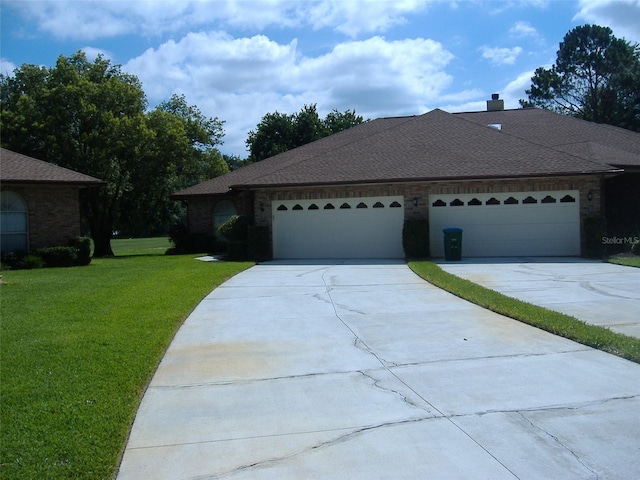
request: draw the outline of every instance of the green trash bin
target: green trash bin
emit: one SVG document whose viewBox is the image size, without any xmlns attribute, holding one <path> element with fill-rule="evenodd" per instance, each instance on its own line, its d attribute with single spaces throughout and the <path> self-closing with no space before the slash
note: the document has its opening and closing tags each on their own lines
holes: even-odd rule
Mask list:
<svg viewBox="0 0 640 480">
<path fill-rule="evenodd" d="M 462 240 L 462 234 L 463 230 L 459 228 L 443 228 L 444 240 L 445 260 L 450 261 L 457 261 L 461 260 Z"/>
</svg>

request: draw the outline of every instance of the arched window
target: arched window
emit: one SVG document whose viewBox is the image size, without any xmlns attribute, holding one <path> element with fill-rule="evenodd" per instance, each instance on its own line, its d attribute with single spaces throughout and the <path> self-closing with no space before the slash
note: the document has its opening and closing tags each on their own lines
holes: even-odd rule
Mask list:
<svg viewBox="0 0 640 480">
<path fill-rule="evenodd" d="M 0 246 L 2 253 L 11 252 L 26 252 L 28 249 L 28 224 L 27 205 L 20 196 L 13 192 L 7 191 L 3 191 L 0 195 Z"/>
<path fill-rule="evenodd" d="M 234 204 L 234 203 L 229 200 L 222 200 L 215 205 L 213 213 L 213 233 L 216 240 L 221 241 L 226 241 L 224 237 L 218 234 L 218 228 L 232 217 L 238 213 Z"/>
</svg>

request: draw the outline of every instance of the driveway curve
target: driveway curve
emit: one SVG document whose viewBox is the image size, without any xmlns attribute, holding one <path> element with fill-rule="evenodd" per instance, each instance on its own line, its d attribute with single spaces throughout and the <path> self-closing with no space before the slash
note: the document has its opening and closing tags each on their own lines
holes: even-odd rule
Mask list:
<svg viewBox="0 0 640 480">
<path fill-rule="evenodd" d="M 640 478 L 640 365 L 594 350 L 482 309 L 424 282 L 403 263 L 388 261 L 324 262 L 312 263 L 272 262 L 255 266 L 219 286 L 199 304 L 177 333 L 142 400 L 121 464 L 117 479 L 371 479 L 420 478 L 457 479 Z"/>
</svg>

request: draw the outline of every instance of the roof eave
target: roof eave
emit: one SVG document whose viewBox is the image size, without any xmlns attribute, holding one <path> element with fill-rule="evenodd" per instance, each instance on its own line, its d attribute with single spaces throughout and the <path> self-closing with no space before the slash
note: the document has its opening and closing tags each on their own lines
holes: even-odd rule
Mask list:
<svg viewBox="0 0 640 480">
<path fill-rule="evenodd" d="M 598 175 L 616 173 L 620 173 L 624 171 L 623 169 L 615 168 L 601 170 L 546 173 L 537 173 L 514 175 L 490 175 L 425 177 L 379 179 L 359 180 L 350 180 L 330 182 L 287 183 L 261 184 L 242 184 L 230 186 L 230 190 L 248 190 L 263 189 L 286 188 L 296 188 L 330 186 L 363 185 L 406 183 L 456 181 L 493 180 L 518 179 L 525 178 L 538 178 L 563 177 L 581 175 Z"/>
<path fill-rule="evenodd" d="M 93 187 L 99 187 L 104 186 L 108 184 L 108 182 L 100 180 L 90 181 L 66 181 L 44 180 L 15 179 L 14 179 L 0 179 L 1 182 L 6 185 L 12 184 L 29 185 L 53 185 L 64 186 Z"/>
</svg>

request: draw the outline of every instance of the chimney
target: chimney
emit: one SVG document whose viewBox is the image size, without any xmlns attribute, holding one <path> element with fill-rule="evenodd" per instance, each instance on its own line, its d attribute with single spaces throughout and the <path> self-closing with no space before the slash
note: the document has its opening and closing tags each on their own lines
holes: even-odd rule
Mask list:
<svg viewBox="0 0 640 480">
<path fill-rule="evenodd" d="M 493 94 L 492 95 L 492 99 L 487 101 L 487 111 L 499 111 L 504 110 L 504 100 L 500 100 L 499 98 L 499 94 L 495 93 Z"/>
</svg>

